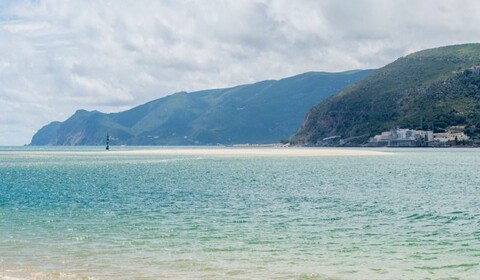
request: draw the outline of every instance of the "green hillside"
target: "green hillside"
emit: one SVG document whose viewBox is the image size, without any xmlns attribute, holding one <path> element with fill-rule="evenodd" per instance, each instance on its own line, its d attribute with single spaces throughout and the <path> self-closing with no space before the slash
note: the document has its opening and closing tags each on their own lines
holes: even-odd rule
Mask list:
<svg viewBox="0 0 480 280">
<path fill-rule="evenodd" d="M 467 131 L 471 136 L 475 136 L 480 125 L 480 76 L 479 72 L 480 60 L 480 44 L 464 44 L 421 51 L 401 58 L 390 64 L 376 71 L 367 78 L 320 103 L 310 110 L 301 127 L 292 139 L 295 143 L 307 145 L 316 145 L 324 138 L 330 136 L 340 136 L 344 138 L 364 136 L 362 140 L 396 126 L 413 129 L 417 128 L 441 130 L 451 125 L 467 125 Z"/>
<path fill-rule="evenodd" d="M 366 70 L 337 73 L 311 72 L 275 81 L 266 81 L 224 89 L 216 89 L 188 93 L 182 92 L 161 98 L 120 113 L 105 114 L 97 111 L 88 112 L 81 109 L 64 122 L 54 122 L 40 129 L 32 138 L 31 145 L 104 145 L 107 131 L 112 136 L 112 145 L 206 145 L 248 143 L 273 143 L 290 137 L 300 125 L 308 109 L 333 94 L 369 75 L 373 71 Z"/>
</svg>

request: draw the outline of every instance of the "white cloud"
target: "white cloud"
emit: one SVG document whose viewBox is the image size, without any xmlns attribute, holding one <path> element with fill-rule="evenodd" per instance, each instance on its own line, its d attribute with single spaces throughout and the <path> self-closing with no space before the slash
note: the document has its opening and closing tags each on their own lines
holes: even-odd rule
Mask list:
<svg viewBox="0 0 480 280">
<path fill-rule="evenodd" d="M 267 79 L 279 78 L 307 71 L 339 71 L 360 68 L 378 68 L 399 57 L 417 50 L 451 44 L 479 41 L 480 35 L 480 2 L 473 0 L 374 1 L 370 0 L 347 1 L 323 0 L 288 1 L 284 0 L 258 0 L 150 1 L 146 0 L 108 1 L 72 1 L 50 0 L 23 1 L 3 0 L 0 4 L 0 101 L 0 145 L 28 143 L 37 129 L 53 120 L 63 120 L 80 108 L 104 111 L 119 111 L 174 92 L 230 86 Z"/>
</svg>

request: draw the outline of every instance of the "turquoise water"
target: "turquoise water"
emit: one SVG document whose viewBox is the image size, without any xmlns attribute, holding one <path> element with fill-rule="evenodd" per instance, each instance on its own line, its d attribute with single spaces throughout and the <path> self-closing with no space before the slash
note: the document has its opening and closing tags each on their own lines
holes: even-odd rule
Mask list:
<svg viewBox="0 0 480 280">
<path fill-rule="evenodd" d="M 38 150 L 18 148 L 2 148 L 0 152 L 0 279 L 480 279 L 480 149 L 399 149 L 386 156 L 300 157 L 247 157 L 138 155 L 116 154 L 101 151 L 88 152 L 91 148 L 77 149 L 70 153 L 62 153 L 55 149 Z"/>
</svg>

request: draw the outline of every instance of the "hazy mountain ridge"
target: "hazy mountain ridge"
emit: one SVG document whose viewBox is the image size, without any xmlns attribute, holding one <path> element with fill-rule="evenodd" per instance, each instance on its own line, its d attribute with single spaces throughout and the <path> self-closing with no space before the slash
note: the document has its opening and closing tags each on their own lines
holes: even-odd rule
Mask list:
<svg viewBox="0 0 480 280">
<path fill-rule="evenodd" d="M 324 137 L 333 136 L 340 136 L 344 138 L 363 136 L 372 136 L 395 126 L 406 128 L 416 128 L 440 130 L 450 125 L 466 125 L 468 133 L 472 136 L 479 134 L 480 120 L 480 79 L 479 75 L 480 55 L 480 44 L 465 44 L 438 48 L 422 51 L 403 57 L 388 65 L 377 70 L 367 78 L 320 103 L 310 110 L 300 129 L 292 139 L 296 144 L 317 145 Z"/>
<path fill-rule="evenodd" d="M 123 112 L 106 114 L 96 111 L 79 110 L 65 122 L 54 122 L 40 129 L 32 138 L 31 145 L 104 145 L 107 131 L 112 137 L 111 143 L 115 145 L 204 145 L 250 143 L 270 143 L 289 138 L 298 128 L 309 108 L 335 93 L 369 75 L 372 70 L 358 70 L 339 73 L 310 72 L 276 81 L 271 80 L 223 89 L 214 89 L 188 93 L 181 92 L 152 101 Z"/>
</svg>

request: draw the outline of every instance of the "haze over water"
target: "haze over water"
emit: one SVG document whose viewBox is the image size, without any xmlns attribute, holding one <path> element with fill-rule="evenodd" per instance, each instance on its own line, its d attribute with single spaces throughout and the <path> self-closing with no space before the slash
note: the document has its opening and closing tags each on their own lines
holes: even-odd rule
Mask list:
<svg viewBox="0 0 480 280">
<path fill-rule="evenodd" d="M 480 274 L 480 149 L 418 149 L 376 150 L 391 152 L 383 155 L 299 156 L 314 150 L 298 149 L 302 153 L 278 156 L 252 153 L 245 155 L 232 153 L 224 155 L 140 152 L 110 153 L 87 148 L 73 150 L 51 149 L 46 151 L 2 148 L 0 152 L 0 279 L 338 279 L 477 279 Z"/>
</svg>

